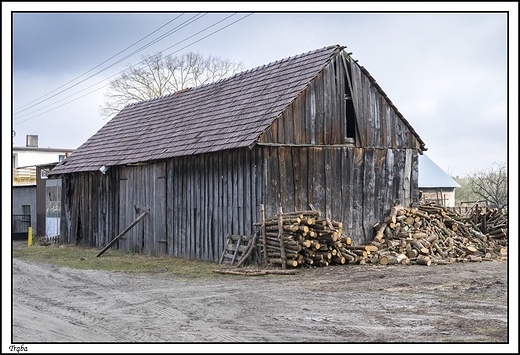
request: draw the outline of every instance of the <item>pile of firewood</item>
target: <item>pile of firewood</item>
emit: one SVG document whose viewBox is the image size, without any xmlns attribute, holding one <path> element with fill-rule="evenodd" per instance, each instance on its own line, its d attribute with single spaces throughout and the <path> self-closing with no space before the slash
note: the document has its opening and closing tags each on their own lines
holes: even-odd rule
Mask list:
<svg viewBox="0 0 520 355">
<path fill-rule="evenodd" d="M 388 217 L 374 225 L 375 238 L 368 245 L 352 245 L 351 238 L 343 235 L 343 223 L 325 218 L 320 211 L 316 210 L 282 213 L 255 224 L 262 229 L 257 245 L 262 248 L 264 260 L 270 265 L 281 265 L 283 269 L 287 267 L 324 266 L 335 264 L 359 264 L 372 263 L 384 265 L 393 264 L 415 264 L 428 265 L 470 261 L 475 262 L 507 259 L 508 241 L 507 236 L 508 220 L 507 213 L 501 210 L 478 211 L 468 216 L 463 216 L 443 206 L 431 204 L 426 204 L 416 207 L 393 206 Z"/>
<path fill-rule="evenodd" d="M 321 211 L 317 210 L 299 211 L 285 213 L 280 213 L 276 216 L 267 219 L 262 223 L 254 223 L 263 228 L 257 244 L 262 248 L 265 260 L 272 265 L 279 265 L 283 267 L 295 267 L 326 266 L 336 264 L 345 264 L 349 263 L 364 264 L 370 253 L 375 253 L 379 249 L 374 245 L 353 245 L 350 237 L 343 235 L 343 223 L 324 217 Z"/>
<path fill-rule="evenodd" d="M 264 259 L 270 264 L 284 267 L 325 266 L 332 264 L 343 264 L 356 261 L 360 255 L 364 254 L 364 248 L 351 246 L 351 238 L 343 236 L 342 223 L 324 217 L 320 211 L 315 210 L 280 213 L 274 217 L 266 219 L 263 223 L 255 223 L 263 229 L 257 245 L 261 246 L 264 254 Z"/>
<path fill-rule="evenodd" d="M 366 262 L 384 264 L 421 264 L 425 265 L 472 261 L 476 262 L 506 259 L 508 243 L 507 234 L 507 214 L 500 210 L 488 211 L 484 214 L 463 216 L 443 206 L 431 204 L 412 207 L 393 206 L 389 215 L 383 222 L 374 225 L 376 232 L 374 239 L 369 245 L 376 246 L 378 250 L 368 256 Z"/>
</svg>

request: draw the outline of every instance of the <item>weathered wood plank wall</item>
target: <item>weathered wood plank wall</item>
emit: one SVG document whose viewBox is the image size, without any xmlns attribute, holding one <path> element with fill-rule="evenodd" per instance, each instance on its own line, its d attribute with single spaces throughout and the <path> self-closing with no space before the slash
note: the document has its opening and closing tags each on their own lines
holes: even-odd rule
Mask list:
<svg viewBox="0 0 520 355">
<path fill-rule="evenodd" d="M 118 241 L 118 248 L 129 251 L 154 255 L 161 254 L 166 254 L 167 244 L 166 217 L 166 203 L 167 199 L 166 182 L 166 161 L 133 166 L 122 166 L 118 168 L 120 177 L 117 190 L 119 193 L 114 198 L 119 208 L 118 218 L 121 231 L 132 223 L 144 210 L 149 210 L 149 214 L 129 231 L 125 236 Z"/>
<path fill-rule="evenodd" d="M 118 243 L 118 249 L 148 254 L 164 254 L 215 261 L 219 258 L 228 234 L 252 234 L 253 223 L 259 221 L 259 207 L 263 198 L 264 178 L 261 152 L 244 150 L 226 151 L 210 155 L 201 155 L 190 157 L 180 157 L 157 163 L 136 166 L 112 167 L 105 176 L 96 172 L 72 175 L 65 178 L 68 189 L 67 207 L 62 211 L 70 211 L 65 217 L 67 242 L 98 247 L 105 245 L 141 213 L 135 206 L 150 208 L 150 214 L 126 234 Z M 107 177 L 117 172 L 119 177 L 116 181 Z"/>
<path fill-rule="evenodd" d="M 62 206 L 60 222 L 60 240 L 64 243 L 95 247 L 107 244 L 119 232 L 119 225 L 118 210 L 119 206 L 118 199 L 119 193 L 118 188 L 119 182 L 117 169 L 111 169 L 110 174 L 104 175 L 98 172 L 92 172 L 69 174 L 62 177 Z"/>
<path fill-rule="evenodd" d="M 374 235 L 373 225 L 385 217 L 394 203 L 409 204 L 413 198 L 409 195 L 414 179 L 405 175 L 404 165 L 412 167 L 417 165 L 417 153 L 412 150 L 402 151 L 403 150 L 345 147 L 280 147 L 264 147 L 268 166 L 267 188 L 265 197 L 266 213 L 269 217 L 276 215 L 278 206 L 282 206 L 284 211 L 307 210 L 310 204 L 325 213 L 327 217 L 343 222 L 345 231 L 356 243 L 361 244 L 371 241 Z"/>
<path fill-rule="evenodd" d="M 346 82 L 343 64 L 337 60 L 333 60 L 324 69 L 282 114 L 259 139 L 258 143 L 305 144 L 327 145 L 336 144 L 345 144 L 347 135 L 346 106 L 344 98 L 346 91 Z"/>
<path fill-rule="evenodd" d="M 179 157 L 167 161 L 168 181 L 167 220 L 168 242 L 168 254 L 196 259 L 217 261 L 225 245 L 228 234 L 252 234 L 254 230 L 253 223 L 259 221 L 259 210 L 263 200 L 264 188 L 264 166 L 260 150 L 240 149 L 187 157 Z"/>
<path fill-rule="evenodd" d="M 402 120 L 382 91 L 357 64 L 339 58 L 332 60 L 292 104 L 259 139 L 259 145 L 267 149 L 268 185 L 266 191 L 266 214 L 276 214 L 279 204 L 286 210 L 307 209 L 310 202 L 328 215 L 344 222 L 351 237 L 361 243 L 370 241 L 373 236 L 372 225 L 386 215 L 394 203 L 408 204 L 418 200 L 418 167 L 417 156 L 420 143 Z M 351 91 L 352 97 L 355 117 L 347 117 L 347 101 L 343 98 Z M 356 128 L 348 127 L 348 124 L 358 124 Z M 349 91 L 348 82 L 353 86 Z M 358 132 L 355 137 L 351 132 Z M 355 138 L 353 145 L 350 138 Z"/>
<path fill-rule="evenodd" d="M 258 144 L 329 145 L 350 145 L 350 138 L 355 138 L 355 146 L 359 147 L 393 149 L 414 149 L 419 150 L 421 143 L 406 124 L 397 109 L 378 85 L 370 79 L 358 65 L 352 62 L 345 61 L 348 71 L 342 61 L 338 58 L 331 61 L 311 83 L 258 140 Z M 347 116 L 347 106 L 345 95 L 352 90 L 352 96 L 355 119 Z M 348 123 L 357 125 L 356 129 L 346 127 Z M 353 133 L 347 133 L 355 131 L 359 132 L 356 137 L 351 137 Z M 350 81 L 352 86 L 351 90 L 347 86 Z"/>
<path fill-rule="evenodd" d="M 67 243 L 98 247 L 106 245 L 141 213 L 136 207 L 149 208 L 150 214 L 130 230 L 117 244 L 117 248 L 138 253 L 153 254 L 166 254 L 197 259 L 218 261 L 229 234 L 253 234 L 253 223 L 259 221 L 259 210 L 263 200 L 264 188 L 264 167 L 260 150 L 243 149 L 186 157 L 179 157 L 155 163 L 132 166 L 112 167 L 105 176 L 96 171 L 64 176 L 62 230 Z"/>
<path fill-rule="evenodd" d="M 409 127 L 404 122 L 402 117 L 395 106 L 386 96 L 377 83 L 370 78 L 367 72 L 352 61 L 348 61 L 350 82 L 352 86 L 354 108 L 357 116 L 357 124 L 362 136 L 361 139 L 356 141 L 356 146 L 372 147 L 377 148 L 406 149 L 408 148 L 420 150 L 420 142 Z"/>
</svg>

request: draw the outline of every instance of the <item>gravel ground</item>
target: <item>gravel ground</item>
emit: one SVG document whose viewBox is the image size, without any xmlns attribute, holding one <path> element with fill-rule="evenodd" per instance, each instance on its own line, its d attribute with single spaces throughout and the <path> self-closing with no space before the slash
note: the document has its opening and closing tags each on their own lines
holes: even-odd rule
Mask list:
<svg viewBox="0 0 520 355">
<path fill-rule="evenodd" d="M 450 351 L 457 351 L 457 346 L 463 346 L 462 351 L 480 351 L 491 345 L 490 351 L 509 352 L 510 342 L 518 344 L 517 338 L 510 339 L 508 296 L 508 262 L 457 263 L 443 266 L 403 266 L 347 265 L 298 270 L 297 275 L 242 276 L 217 274 L 207 279 L 166 278 L 158 273 L 138 276 L 104 271 L 81 270 L 23 261 L 14 258 L 12 266 L 12 327 L 11 344 L 24 344 L 29 348 L 48 343 L 82 343 L 79 349 L 88 349 L 88 344 L 107 343 L 102 349 L 107 351 L 112 343 L 124 344 L 137 343 L 125 352 L 138 350 L 140 344 L 150 347 L 169 343 L 168 352 L 187 351 L 186 346 L 210 344 L 209 352 L 215 352 L 220 345 L 228 344 L 222 351 L 233 351 L 231 345 L 258 344 L 253 348 L 242 348 L 237 351 L 259 351 L 264 344 L 277 345 L 276 351 L 307 352 L 317 346 L 316 352 L 323 352 L 332 346 L 339 352 L 361 351 L 364 345 L 377 344 L 387 352 L 394 345 L 406 343 L 433 343 L 419 351 L 427 352 L 435 345 L 450 344 Z"/>
</svg>

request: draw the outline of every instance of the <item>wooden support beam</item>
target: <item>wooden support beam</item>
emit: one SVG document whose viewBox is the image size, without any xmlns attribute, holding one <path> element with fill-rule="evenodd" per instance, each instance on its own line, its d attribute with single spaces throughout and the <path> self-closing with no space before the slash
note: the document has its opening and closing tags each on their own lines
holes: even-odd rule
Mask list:
<svg viewBox="0 0 520 355">
<path fill-rule="evenodd" d="M 149 213 L 149 209 L 145 209 L 143 213 L 136 218 L 126 229 L 117 236 L 102 249 L 96 256 L 97 257 L 101 256 L 105 251 L 109 248 L 119 239 L 123 236 L 129 231 L 141 220 Z"/>
</svg>

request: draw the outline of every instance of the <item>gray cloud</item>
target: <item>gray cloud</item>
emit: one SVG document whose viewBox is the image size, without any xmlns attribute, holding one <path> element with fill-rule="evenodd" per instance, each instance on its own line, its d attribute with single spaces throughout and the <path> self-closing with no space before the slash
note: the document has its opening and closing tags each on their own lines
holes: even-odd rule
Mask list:
<svg viewBox="0 0 520 355">
<path fill-rule="evenodd" d="M 193 51 L 240 61 L 250 68 L 332 44 L 346 45 L 353 55 L 373 76 L 426 143 L 429 153 L 440 166 L 449 165 L 463 176 L 476 161 L 450 152 L 472 149 L 481 141 L 484 129 L 487 145 L 495 147 L 490 157 L 478 158 L 479 165 L 504 158 L 504 135 L 507 119 L 507 45 L 506 15 L 498 13 L 329 13 L 257 13 L 184 49 L 183 47 L 208 34 L 211 30 L 182 43 L 177 43 L 232 13 L 212 13 L 144 51 L 150 54 L 164 49 L 166 53 Z M 29 102 L 99 64 L 173 19 L 177 14 L 170 13 L 148 14 L 104 14 L 100 13 L 58 14 L 41 13 L 37 14 L 15 14 L 13 28 L 13 78 L 16 105 Z M 40 134 L 40 142 L 50 146 L 77 147 L 104 124 L 96 111 L 103 100 L 100 92 L 15 126 L 21 145 L 25 134 Z M 140 61 L 140 53 L 120 63 L 112 69 L 88 81 L 82 87 L 106 79 L 130 63 L 135 64 Z M 59 116 L 66 116 L 60 122 L 73 119 L 83 130 L 64 134 L 54 128 Z M 143 44 L 181 23 L 177 21 L 140 44 Z M 244 17 L 248 13 L 238 13 L 233 19 Z M 184 20 L 197 14 L 189 13 Z"/>
</svg>

